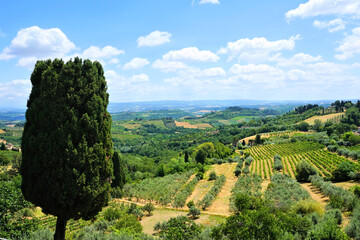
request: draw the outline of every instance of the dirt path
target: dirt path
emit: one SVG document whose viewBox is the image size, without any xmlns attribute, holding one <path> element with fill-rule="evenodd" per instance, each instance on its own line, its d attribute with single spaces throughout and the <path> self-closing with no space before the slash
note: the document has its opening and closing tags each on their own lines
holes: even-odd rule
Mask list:
<svg viewBox="0 0 360 240">
<path fill-rule="evenodd" d="M 329 198 L 325 196 L 324 195 L 321 191 L 310 183 L 301 183 L 302 188 L 308 191 L 311 197 L 311 198 L 320 203 L 324 206 L 329 203 Z"/>
<path fill-rule="evenodd" d="M 206 194 L 214 184 L 214 181 L 209 181 L 206 179 L 204 179 L 199 181 L 191 195 L 190 195 L 186 201 L 187 204 L 190 201 L 194 201 L 195 204 L 202 199 L 203 199 Z"/>
</svg>

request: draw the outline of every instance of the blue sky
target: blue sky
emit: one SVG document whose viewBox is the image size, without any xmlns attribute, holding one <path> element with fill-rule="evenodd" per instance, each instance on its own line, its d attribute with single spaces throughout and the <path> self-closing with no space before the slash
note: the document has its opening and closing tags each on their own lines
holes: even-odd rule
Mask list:
<svg viewBox="0 0 360 240">
<path fill-rule="evenodd" d="M 30 1 L 20 0 L 3 2 L 0 11 L 0 107 L 24 107 L 31 89 L 30 76 L 37 59 L 63 58 L 65 61 L 76 56 L 100 61 L 103 65 L 108 83 L 111 102 L 121 102 L 167 100 L 248 99 L 273 100 L 307 100 L 360 98 L 360 0 L 258 0 L 250 1 L 228 0 L 168 0 L 100 1 L 96 0 L 56 1 Z"/>
</svg>

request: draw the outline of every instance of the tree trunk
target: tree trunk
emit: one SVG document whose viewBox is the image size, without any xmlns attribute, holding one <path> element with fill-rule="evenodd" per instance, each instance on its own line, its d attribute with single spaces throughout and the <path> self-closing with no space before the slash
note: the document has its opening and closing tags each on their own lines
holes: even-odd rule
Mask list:
<svg viewBox="0 0 360 240">
<path fill-rule="evenodd" d="M 56 228 L 55 234 L 54 236 L 54 240 L 65 240 L 65 236 L 66 226 L 67 220 L 62 219 L 61 217 L 57 217 Z"/>
</svg>

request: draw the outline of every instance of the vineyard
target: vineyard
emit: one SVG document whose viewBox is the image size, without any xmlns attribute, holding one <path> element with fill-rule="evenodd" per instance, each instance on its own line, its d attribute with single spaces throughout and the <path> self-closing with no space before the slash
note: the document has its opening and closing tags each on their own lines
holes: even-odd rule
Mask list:
<svg viewBox="0 0 360 240">
<path fill-rule="evenodd" d="M 319 172 L 321 176 L 330 177 L 332 172 L 336 169 L 339 164 L 344 161 L 348 162 L 353 165 L 359 170 L 360 169 L 358 164 L 346 158 L 337 155 L 337 154 L 324 150 L 324 146 L 318 143 L 306 142 L 297 142 L 295 143 L 288 143 L 273 145 L 269 145 L 257 146 L 246 149 L 246 151 L 252 156 L 254 160 L 250 167 L 250 171 L 259 175 L 264 179 L 269 179 L 275 173 L 273 158 L 275 154 L 279 154 L 282 158 L 283 169 L 281 173 L 290 175 L 294 179 L 296 166 L 302 160 L 306 161 L 313 165 Z"/>
</svg>

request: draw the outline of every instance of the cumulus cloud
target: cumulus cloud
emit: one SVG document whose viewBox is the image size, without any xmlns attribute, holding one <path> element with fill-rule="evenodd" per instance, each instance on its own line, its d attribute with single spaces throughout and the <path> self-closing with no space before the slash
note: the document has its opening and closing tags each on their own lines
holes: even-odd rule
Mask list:
<svg viewBox="0 0 360 240">
<path fill-rule="evenodd" d="M 313 23 L 314 26 L 321 29 L 326 28 L 327 28 L 330 33 L 345 29 L 346 25 L 346 22 L 341 19 L 338 18 L 330 21 L 321 21 L 315 20 Z"/>
<path fill-rule="evenodd" d="M 114 47 L 109 45 L 102 48 L 95 46 L 91 46 L 83 51 L 82 53 L 76 54 L 74 54 L 84 58 L 88 58 L 97 60 L 104 59 L 110 59 L 121 54 L 125 54 L 125 52 Z"/>
<path fill-rule="evenodd" d="M 165 72 L 169 72 L 174 71 L 180 69 L 184 69 L 188 67 L 187 65 L 181 62 L 177 61 L 168 61 L 160 59 L 157 59 L 152 65 L 153 68 L 158 69 Z"/>
<path fill-rule="evenodd" d="M 133 58 L 130 62 L 126 63 L 123 67 L 123 70 L 130 70 L 139 69 L 149 64 L 149 61 L 145 58 Z"/>
<path fill-rule="evenodd" d="M 9 82 L 1 83 L 0 81 L 0 98 L 2 103 L 2 107 L 5 107 L 7 102 L 8 106 L 15 107 L 24 107 L 31 90 L 31 84 L 30 80 L 20 79 L 16 80 L 14 80 Z"/>
<path fill-rule="evenodd" d="M 359 27 L 352 29 L 352 34 L 345 37 L 345 38 L 341 43 L 336 49 L 337 52 L 340 52 L 340 54 L 335 55 L 335 59 L 336 58 L 340 60 L 345 60 L 352 57 L 357 54 L 360 54 L 360 27 Z"/>
<path fill-rule="evenodd" d="M 161 45 L 170 42 L 171 33 L 166 32 L 162 32 L 157 30 L 155 31 L 150 33 L 149 35 L 145 36 L 141 36 L 137 39 L 138 47 L 149 47 Z"/>
<path fill-rule="evenodd" d="M 295 45 L 295 41 L 299 39 L 301 35 L 297 35 L 289 38 L 290 39 L 285 39 L 273 41 L 270 41 L 263 37 L 250 39 L 248 38 L 240 39 L 234 42 L 228 42 L 226 47 L 221 48 L 218 52 L 220 54 L 225 54 L 229 55 L 229 60 L 233 59 L 233 58 L 237 57 L 241 60 L 252 61 L 263 61 L 268 59 L 270 53 L 279 52 L 283 50 L 292 50 Z"/>
<path fill-rule="evenodd" d="M 287 67 L 302 66 L 308 63 L 319 62 L 323 60 L 321 56 L 319 55 L 315 57 L 308 54 L 302 53 L 298 53 L 289 58 L 284 58 L 280 56 L 275 56 L 277 57 L 272 58 L 272 60 L 278 62 L 277 66 L 283 67 Z"/>
<path fill-rule="evenodd" d="M 4 49 L 0 55 L 0 59 L 9 59 L 17 57 L 24 58 L 33 57 L 40 58 L 61 57 L 65 56 L 70 51 L 75 49 L 75 44 L 70 41 L 67 37 L 60 29 L 56 28 L 46 29 L 42 29 L 37 26 L 34 26 L 29 28 L 23 29 L 18 32 L 16 37 L 13 39 L 10 45 Z"/>
<path fill-rule="evenodd" d="M 215 4 L 220 4 L 219 0 L 201 0 L 199 4 L 208 4 L 206 3 Z"/>
<path fill-rule="evenodd" d="M 219 57 L 214 53 L 210 51 L 206 50 L 199 50 L 198 48 L 194 47 L 187 47 L 189 48 L 184 48 L 180 50 L 171 51 L 163 55 L 163 59 L 167 61 L 190 61 L 209 62 L 215 62 L 219 60 Z"/>
<path fill-rule="evenodd" d="M 119 59 L 115 58 L 113 58 L 109 60 L 108 63 L 111 64 L 118 64 L 120 62 Z"/>
<path fill-rule="evenodd" d="M 143 74 L 133 75 L 130 79 L 130 80 L 132 83 L 145 82 L 149 81 L 149 76 L 145 74 L 141 73 Z"/>
<path fill-rule="evenodd" d="M 357 0 L 309 0 L 308 2 L 301 4 L 295 9 L 288 11 L 285 15 L 287 19 L 292 19 L 298 17 L 302 18 L 319 16 L 330 15 L 345 15 L 355 17 L 360 17 L 360 2 Z"/>
</svg>

